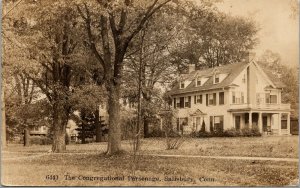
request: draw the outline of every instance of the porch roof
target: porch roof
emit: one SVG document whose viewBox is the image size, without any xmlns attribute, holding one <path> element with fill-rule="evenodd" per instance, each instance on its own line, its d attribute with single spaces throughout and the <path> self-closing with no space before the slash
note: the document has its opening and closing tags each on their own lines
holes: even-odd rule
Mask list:
<svg viewBox="0 0 300 188">
<path fill-rule="evenodd" d="M 292 111 L 291 109 L 287 110 L 289 109 L 270 109 L 254 108 L 243 108 L 239 109 L 229 109 L 228 112 L 243 113 L 248 112 L 246 113 L 250 112 L 254 112 L 255 114 L 255 112 L 270 113 L 287 113 Z"/>
<path fill-rule="evenodd" d="M 208 114 L 202 112 L 202 111 L 198 109 L 193 113 L 189 115 L 192 116 L 203 116 Z"/>
</svg>

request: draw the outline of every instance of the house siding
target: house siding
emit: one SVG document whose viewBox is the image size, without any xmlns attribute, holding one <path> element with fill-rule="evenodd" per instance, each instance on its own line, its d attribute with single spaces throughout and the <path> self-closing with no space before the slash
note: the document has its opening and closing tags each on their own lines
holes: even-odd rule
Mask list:
<svg viewBox="0 0 300 188">
<path fill-rule="evenodd" d="M 196 82 L 200 75 L 196 73 L 196 76 L 191 80 L 192 76 L 188 77 L 190 82 L 186 89 L 180 89 L 180 91 L 176 91 L 171 92 L 173 109 L 174 107 L 177 112 L 177 118 L 188 118 L 188 124 L 185 128 L 186 132 L 196 131 L 194 126 L 196 117 L 193 114 L 198 110 L 202 111 L 200 127 L 204 119 L 206 131 L 210 131 L 210 117 L 221 116 L 223 117 L 223 130 L 229 129 L 237 127 L 241 128 L 257 126 L 260 131 L 270 126 L 274 132 L 281 133 L 281 113 L 290 116 L 290 109 L 289 104 L 285 105 L 281 105 L 281 89 L 276 87 L 261 70 L 256 63 L 250 63 L 242 69 L 239 69 L 237 74 L 235 67 L 227 73 L 218 72 L 220 80 L 219 83 L 210 82 L 211 88 L 210 90 L 207 84 L 205 88 L 197 87 Z M 180 97 L 190 98 L 190 106 L 182 108 L 175 107 L 174 105 L 178 103 Z M 219 92 L 224 92 L 224 104 L 219 104 L 220 100 Z M 277 97 L 272 96 L 273 103 L 276 98 L 277 102 L 272 104 L 267 103 L 266 96 L 270 102 L 271 98 L 268 93 L 271 95 L 276 95 Z M 196 96 L 202 95 L 202 103 L 197 103 Z M 214 78 L 216 73 L 213 72 L 208 79 Z M 264 123 L 266 125 L 262 125 L 262 120 L 263 116 L 266 117 Z M 226 66 L 220 68 L 220 70 L 228 70 Z M 240 123 L 240 127 L 236 125 L 236 121 Z M 241 117 L 239 121 L 237 116 Z M 200 129 L 196 126 L 197 131 Z M 274 104 L 274 108 L 271 106 Z"/>
</svg>

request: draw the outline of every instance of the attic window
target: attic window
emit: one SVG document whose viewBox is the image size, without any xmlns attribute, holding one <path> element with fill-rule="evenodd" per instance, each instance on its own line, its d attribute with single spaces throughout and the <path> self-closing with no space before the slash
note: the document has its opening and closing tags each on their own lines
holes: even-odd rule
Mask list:
<svg viewBox="0 0 300 188">
<path fill-rule="evenodd" d="M 185 86 L 184 82 L 182 80 L 180 83 L 180 89 L 183 89 Z"/>
<path fill-rule="evenodd" d="M 216 74 L 215 76 L 214 83 L 216 83 L 214 84 L 219 83 L 220 77 L 219 79 L 219 74 Z"/>
<path fill-rule="evenodd" d="M 196 86 L 201 86 L 201 78 L 199 76 L 196 80 Z"/>
</svg>

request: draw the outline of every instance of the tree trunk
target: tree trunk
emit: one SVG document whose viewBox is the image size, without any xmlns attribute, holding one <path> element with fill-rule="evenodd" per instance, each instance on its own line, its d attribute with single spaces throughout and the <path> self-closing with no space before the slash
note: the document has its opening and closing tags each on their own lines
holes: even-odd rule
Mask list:
<svg viewBox="0 0 300 188">
<path fill-rule="evenodd" d="M 30 146 L 30 129 L 27 127 L 25 127 L 24 132 L 24 146 L 26 147 Z"/>
<path fill-rule="evenodd" d="M 53 115 L 54 113 L 53 120 L 53 129 L 54 127 L 53 137 L 52 152 L 58 153 L 62 152 L 66 150 L 65 135 L 66 137 L 66 121 L 63 113 L 60 109 L 64 107 L 62 107 L 60 108 L 58 103 L 55 103 L 53 106 Z"/>
<path fill-rule="evenodd" d="M 95 117 L 96 121 L 95 119 L 96 131 L 96 142 L 101 142 L 102 138 L 102 128 L 100 119 L 99 110 L 99 109 L 95 111 Z"/>
<path fill-rule="evenodd" d="M 109 106 L 108 110 L 109 116 L 109 126 L 108 139 L 108 143 L 107 154 L 110 155 L 116 154 L 121 151 L 121 136 L 120 117 L 120 105 L 119 101 L 120 93 L 120 85 L 118 84 L 114 85 L 112 83 L 109 89 Z"/>
</svg>

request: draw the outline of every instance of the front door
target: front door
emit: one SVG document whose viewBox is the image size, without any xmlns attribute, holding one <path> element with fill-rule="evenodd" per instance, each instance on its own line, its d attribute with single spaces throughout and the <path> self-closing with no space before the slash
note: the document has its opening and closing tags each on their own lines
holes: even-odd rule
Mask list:
<svg viewBox="0 0 300 188">
<path fill-rule="evenodd" d="M 267 125 L 268 127 L 267 120 L 267 116 L 263 116 L 263 131 L 266 132 L 267 130 Z"/>
<path fill-rule="evenodd" d="M 240 116 L 235 116 L 235 126 L 236 130 L 240 130 L 240 120 L 241 120 Z"/>
</svg>

